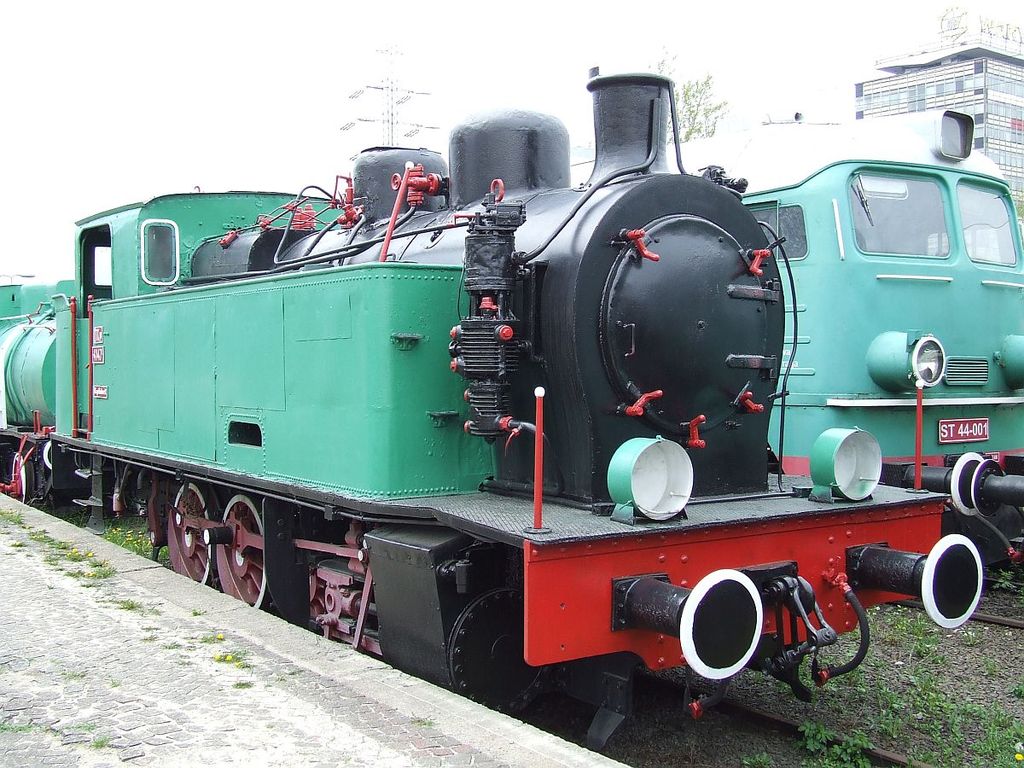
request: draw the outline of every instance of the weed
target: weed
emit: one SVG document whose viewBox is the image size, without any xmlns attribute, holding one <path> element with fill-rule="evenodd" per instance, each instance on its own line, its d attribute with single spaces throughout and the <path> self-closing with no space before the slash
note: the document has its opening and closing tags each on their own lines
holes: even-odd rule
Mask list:
<svg viewBox="0 0 1024 768">
<path fill-rule="evenodd" d="M 821 768 L 871 768 L 871 763 L 864 751 L 872 746 L 866 735 L 860 731 L 855 731 L 847 738 L 841 739 L 826 727 L 818 723 L 808 721 L 802 724 L 799 730 L 802 735 L 800 743 L 803 748 L 815 756 Z"/>
<path fill-rule="evenodd" d="M 774 768 L 775 764 L 774 760 L 767 752 L 763 751 L 758 753 L 741 758 L 741 765 L 745 768 Z"/>
<path fill-rule="evenodd" d="M 233 684 L 233 688 L 238 689 L 247 689 L 252 688 L 254 684 L 252 682 L 244 681 L 238 681 Z"/>
<path fill-rule="evenodd" d="M 102 749 L 108 746 L 111 740 L 111 736 L 100 736 L 93 739 L 89 746 L 95 749 Z"/>
<path fill-rule="evenodd" d="M 205 611 L 200 609 L 192 609 L 191 613 L 193 617 L 197 617 L 205 615 Z"/>
<path fill-rule="evenodd" d="M 61 673 L 64 678 L 68 680 L 73 680 L 82 679 L 86 677 L 86 673 L 82 671 L 67 671 Z"/>
<path fill-rule="evenodd" d="M 93 566 L 92 570 L 86 572 L 84 578 L 91 579 L 100 580 L 109 578 L 116 574 L 116 570 L 105 561 L 101 561 Z"/>
<path fill-rule="evenodd" d="M 123 610 L 140 613 L 145 613 L 146 610 L 142 604 L 134 600 L 128 599 L 124 599 L 115 601 L 114 605 Z"/>
<path fill-rule="evenodd" d="M 111 688 L 117 688 L 121 686 L 121 681 L 114 679 L 110 679 L 109 684 Z"/>
<path fill-rule="evenodd" d="M 212 659 L 217 663 L 232 664 L 239 669 L 248 669 L 252 666 L 246 661 L 247 653 L 244 651 L 237 650 L 235 651 L 215 654 Z"/>
<path fill-rule="evenodd" d="M 71 726 L 71 730 L 86 732 L 91 732 L 96 730 L 98 726 L 94 723 L 83 723 Z"/>
<path fill-rule="evenodd" d="M 434 721 L 429 718 L 415 718 L 411 720 L 411 724 L 415 726 L 422 727 L 432 727 L 435 725 Z"/>
<path fill-rule="evenodd" d="M 1024 682 L 1022 682 L 1013 687 L 1010 692 L 1015 698 L 1020 699 L 1024 699 Z"/>
<path fill-rule="evenodd" d="M 183 647 L 179 642 L 173 641 L 160 646 L 166 650 L 177 650 Z"/>
<path fill-rule="evenodd" d="M 29 724 L 17 725 L 10 723 L 0 723 L 0 733 L 24 733 L 31 732 L 35 727 Z"/>
<path fill-rule="evenodd" d="M 0 509 L 0 519 L 15 525 L 23 525 L 23 516 L 18 512 L 12 510 Z"/>
<path fill-rule="evenodd" d="M 22 548 L 26 546 L 24 542 L 22 541 L 14 541 L 16 542 L 12 542 L 10 546 L 14 548 Z"/>
<path fill-rule="evenodd" d="M 154 642 L 158 639 L 157 635 L 153 634 L 147 634 L 140 639 L 144 642 Z"/>
<path fill-rule="evenodd" d="M 216 633 L 200 637 L 199 640 L 200 643 L 208 644 L 222 642 L 225 638 L 223 633 Z"/>
</svg>

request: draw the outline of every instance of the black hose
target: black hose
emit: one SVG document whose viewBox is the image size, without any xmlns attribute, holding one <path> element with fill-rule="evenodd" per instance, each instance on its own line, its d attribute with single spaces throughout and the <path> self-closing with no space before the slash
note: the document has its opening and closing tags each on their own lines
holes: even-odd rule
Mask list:
<svg viewBox="0 0 1024 768">
<path fill-rule="evenodd" d="M 788 383 L 791 371 L 797 354 L 798 332 L 797 298 L 795 284 L 790 263 L 783 245 L 774 229 L 768 223 L 759 221 L 760 226 L 767 231 L 778 245 L 786 269 L 790 291 L 790 298 L 792 305 L 792 339 L 790 355 L 786 367 L 781 384 L 781 391 L 777 396 L 780 400 L 780 406 L 777 486 L 780 491 L 782 490 L 786 406 L 788 393 Z"/>
<path fill-rule="evenodd" d="M 384 236 L 347 245 L 312 256 L 287 262 L 271 269 L 187 278 L 181 281 L 187 285 L 204 284 L 229 280 L 265 276 L 292 271 L 308 264 L 318 263 L 362 252 L 384 241 Z M 445 230 L 468 227 L 470 221 L 457 221 L 393 234 L 392 240 Z"/>
<path fill-rule="evenodd" d="M 714 690 L 709 694 L 704 695 L 691 702 L 684 702 L 684 703 L 692 718 L 697 719 L 701 718 L 706 711 L 720 703 L 724 698 L 732 678 L 726 678 L 719 681 Z M 687 688 L 687 695 L 688 697 L 689 688 Z"/>
<path fill-rule="evenodd" d="M 870 629 L 866 612 L 853 590 L 845 584 L 844 597 L 853 609 L 857 616 L 860 635 L 858 648 L 853 658 L 843 664 L 833 667 L 818 668 L 816 656 L 812 663 L 812 676 L 818 686 L 822 686 L 830 679 L 846 674 L 857 668 L 866 657 L 870 643 Z"/>
<path fill-rule="evenodd" d="M 656 159 L 659 149 L 658 144 L 653 134 L 650 139 L 651 145 L 648 155 L 641 163 L 612 171 L 604 176 L 587 190 L 542 244 L 516 261 L 520 264 L 525 264 L 538 257 L 557 237 L 597 191 L 616 179 L 634 173 L 640 173 L 648 169 Z M 651 124 L 653 129 L 656 104 L 653 99 L 651 105 L 652 117 Z"/>
</svg>

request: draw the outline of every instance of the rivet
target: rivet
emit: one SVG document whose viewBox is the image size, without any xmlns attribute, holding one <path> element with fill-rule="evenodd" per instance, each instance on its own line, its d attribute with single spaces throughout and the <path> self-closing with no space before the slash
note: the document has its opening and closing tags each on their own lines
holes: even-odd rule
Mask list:
<svg viewBox="0 0 1024 768">
<path fill-rule="evenodd" d="M 847 530 L 846 533 L 847 538 L 852 537 L 852 530 Z"/>
<path fill-rule="evenodd" d="M 658 557 L 658 561 L 662 563 L 666 562 L 666 555 L 661 553 Z"/>
<path fill-rule="evenodd" d="M 686 555 L 681 555 L 680 560 L 683 564 L 688 562 L 688 556 Z"/>
<path fill-rule="evenodd" d="M 830 543 L 830 544 L 835 542 L 835 537 L 834 535 L 830 535 L 828 538 L 828 543 Z"/>
<path fill-rule="evenodd" d="M 665 662 L 665 661 L 664 657 L 659 657 L 657 661 L 658 666 L 664 666 Z"/>
<path fill-rule="evenodd" d="M 829 602 L 827 606 L 828 610 L 833 610 L 834 608 L 834 604 Z"/>
<path fill-rule="evenodd" d="M 688 584 L 688 580 L 686 579 L 682 579 L 680 583 L 681 586 L 686 587 Z"/>
</svg>

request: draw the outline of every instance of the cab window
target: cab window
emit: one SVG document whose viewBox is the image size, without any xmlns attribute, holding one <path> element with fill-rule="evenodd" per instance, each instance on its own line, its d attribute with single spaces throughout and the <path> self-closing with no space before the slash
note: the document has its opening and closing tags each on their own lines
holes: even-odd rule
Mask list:
<svg viewBox="0 0 1024 768">
<path fill-rule="evenodd" d="M 81 297 L 81 312 L 85 311 L 86 298 L 91 295 L 96 299 L 108 299 L 112 297 L 112 267 L 111 232 L 109 226 L 101 225 L 83 231 L 80 237 L 79 250 L 83 293 Z"/>
<path fill-rule="evenodd" d="M 936 181 L 917 177 L 904 177 L 861 173 L 853 176 L 850 183 L 850 200 L 857 246 L 862 252 L 883 254 L 941 258 L 949 255 L 949 239 L 941 189 Z"/>
<path fill-rule="evenodd" d="M 141 256 L 143 281 L 151 285 L 169 285 L 175 283 L 179 275 L 179 261 L 178 228 L 174 221 L 153 219 L 143 222 L 141 230 Z"/>
<path fill-rule="evenodd" d="M 969 257 L 973 262 L 1010 266 L 1015 265 L 1017 260 L 1009 210 L 1007 202 L 998 190 L 961 182 L 957 189 L 965 246 Z"/>
<path fill-rule="evenodd" d="M 774 206 L 757 209 L 751 212 L 758 221 L 766 223 L 781 237 L 785 237 L 786 241 L 783 246 L 789 259 L 793 260 L 804 259 L 807 255 L 807 241 L 803 208 L 798 205 L 788 205 L 780 206 Z"/>
</svg>

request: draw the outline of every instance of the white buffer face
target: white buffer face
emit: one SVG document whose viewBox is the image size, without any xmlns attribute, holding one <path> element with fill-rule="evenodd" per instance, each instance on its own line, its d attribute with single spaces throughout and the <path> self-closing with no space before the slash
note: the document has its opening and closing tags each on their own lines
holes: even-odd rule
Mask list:
<svg viewBox="0 0 1024 768">
<path fill-rule="evenodd" d="M 683 655 L 689 667 L 698 674 L 708 679 L 719 680 L 731 677 L 744 668 L 758 647 L 763 627 L 763 604 L 758 590 L 749 577 L 737 570 L 723 569 L 710 573 L 698 582 L 684 604 L 680 622 L 680 638 Z"/>
</svg>

